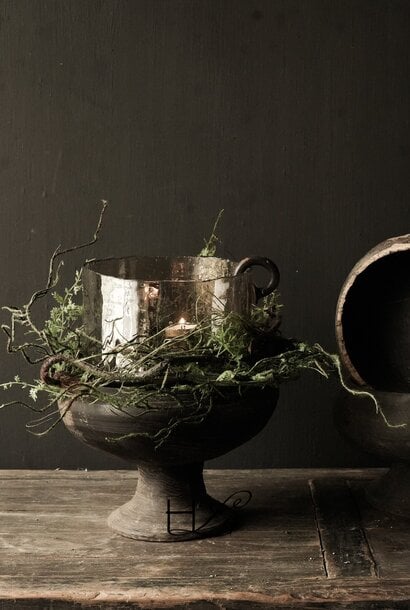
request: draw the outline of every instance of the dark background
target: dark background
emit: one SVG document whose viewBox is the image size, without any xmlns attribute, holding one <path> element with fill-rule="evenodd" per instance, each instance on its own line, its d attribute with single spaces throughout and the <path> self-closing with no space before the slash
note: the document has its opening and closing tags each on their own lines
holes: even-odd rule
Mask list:
<svg viewBox="0 0 410 610">
<path fill-rule="evenodd" d="M 0 300 L 3 304 L 23 304 L 46 280 L 49 256 L 57 244 L 72 245 L 88 239 L 94 229 L 101 197 L 111 201 L 101 240 L 85 257 L 133 254 L 197 254 L 219 208 L 226 208 L 220 234 L 224 243 L 218 254 L 238 259 L 253 253 L 273 257 L 282 271 L 281 293 L 285 307 L 284 332 L 334 349 L 334 310 L 342 282 L 357 259 L 380 240 L 409 231 L 410 144 L 409 133 L 410 87 L 410 2 L 367 0 L 0 0 L 0 181 L 1 185 Z M 365 465 L 375 461 L 351 448 L 340 438 L 332 422 L 332 410 L 340 393 L 335 385 L 309 374 L 283 389 L 278 409 L 266 429 L 253 441 L 213 464 L 230 467 Z M 123 463 L 79 444 L 62 426 L 40 440 L 24 431 L 29 414 L 17 408 L 0 411 L 0 467 L 118 467 Z M 0 378 L 38 375 L 15 356 L 7 356 L 4 342 Z M 82 257 L 67 259 L 67 282 Z"/>
</svg>

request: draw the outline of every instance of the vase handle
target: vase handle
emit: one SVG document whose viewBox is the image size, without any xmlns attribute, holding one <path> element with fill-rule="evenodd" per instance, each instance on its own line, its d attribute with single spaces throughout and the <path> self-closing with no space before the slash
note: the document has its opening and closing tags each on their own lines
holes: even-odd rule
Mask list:
<svg viewBox="0 0 410 610">
<path fill-rule="evenodd" d="M 58 374 L 54 375 L 50 372 L 50 368 L 55 364 L 63 362 L 65 359 L 62 354 L 57 354 L 48 357 L 44 360 L 41 366 L 40 371 L 40 380 L 45 384 L 50 385 L 54 385 L 61 386 L 61 380 Z"/>
<path fill-rule="evenodd" d="M 280 273 L 276 264 L 270 258 L 259 256 L 251 256 L 253 257 L 248 257 L 240 261 L 234 272 L 234 277 L 244 272 L 253 267 L 259 266 L 264 268 L 269 272 L 270 276 L 268 284 L 264 287 L 254 286 L 255 290 L 256 300 L 257 301 L 273 292 L 278 286 L 280 279 Z"/>
</svg>

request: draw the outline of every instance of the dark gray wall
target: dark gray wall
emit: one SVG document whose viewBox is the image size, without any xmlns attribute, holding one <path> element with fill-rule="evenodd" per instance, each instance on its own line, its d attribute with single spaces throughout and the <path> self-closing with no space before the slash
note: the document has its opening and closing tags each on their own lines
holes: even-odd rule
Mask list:
<svg viewBox="0 0 410 610">
<path fill-rule="evenodd" d="M 335 349 L 333 321 L 335 305 L 342 282 L 356 260 L 378 241 L 409 230 L 410 151 L 409 128 L 410 90 L 410 5 L 409 1 L 346 0 L 0 0 L 0 168 L 1 175 L 0 303 L 21 304 L 45 281 L 49 257 L 56 244 L 72 245 L 86 239 L 93 230 L 101 197 L 111 201 L 101 242 L 87 255 L 156 254 L 196 254 L 219 208 L 226 210 L 221 232 L 223 247 L 219 254 L 239 258 L 254 252 L 272 257 L 281 269 L 286 332 Z M 256 440 L 215 463 L 228 466 L 311 466 L 367 464 L 371 459 L 349 448 L 333 428 L 332 409 L 338 395 L 337 387 L 307 374 L 298 382 L 283 388 L 278 409 L 270 424 Z M 42 439 L 31 437 L 23 428 L 29 414 L 16 409 L 0 412 L 0 467 L 108 467 L 123 464 L 79 444 L 61 427 Z M 2 354 L 0 375 L 4 381 L 15 374 L 37 375 L 15 357 Z M 80 259 L 73 257 L 67 264 L 68 277 Z"/>
</svg>

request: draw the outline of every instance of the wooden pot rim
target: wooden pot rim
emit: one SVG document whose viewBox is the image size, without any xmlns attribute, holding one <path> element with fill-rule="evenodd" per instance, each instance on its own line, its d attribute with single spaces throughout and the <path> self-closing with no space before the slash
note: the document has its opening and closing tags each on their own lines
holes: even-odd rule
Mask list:
<svg viewBox="0 0 410 610">
<path fill-rule="evenodd" d="M 406 251 L 410 249 L 410 233 L 394 237 L 381 242 L 365 254 L 354 266 L 347 277 L 341 289 L 337 303 L 336 310 L 335 325 L 336 339 L 342 363 L 347 370 L 352 379 L 361 386 L 369 385 L 362 377 L 353 364 L 348 353 L 345 342 L 343 324 L 342 320 L 343 316 L 344 307 L 348 293 L 358 277 L 368 268 L 377 261 L 392 254 Z"/>
</svg>

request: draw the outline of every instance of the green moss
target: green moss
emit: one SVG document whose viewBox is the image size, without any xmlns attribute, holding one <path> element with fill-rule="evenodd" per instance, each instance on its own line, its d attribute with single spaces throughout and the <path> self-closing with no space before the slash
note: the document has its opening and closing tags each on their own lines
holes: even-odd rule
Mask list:
<svg viewBox="0 0 410 610">
<path fill-rule="evenodd" d="M 8 337 L 7 346 L 9 352 L 19 352 L 29 363 L 38 364 L 54 357 L 47 375 L 57 383 L 45 383 L 39 379 L 29 383 L 16 378 L 12 381 L 0 385 L 4 390 L 20 388 L 24 394 L 21 399 L 4 403 L 1 407 L 19 404 L 40 415 L 27 426 L 33 434 L 43 435 L 53 428 L 64 416 L 57 410 L 57 403 L 64 401 L 66 411 L 77 397 L 82 396 L 91 401 L 103 401 L 120 410 L 137 411 L 154 408 L 152 397 L 170 399 L 181 407 L 181 416 L 155 435 L 155 443 L 164 443 L 175 426 L 182 421 L 198 423 L 208 415 L 215 397 L 221 398 L 233 392 L 242 393 L 249 387 L 256 388 L 278 387 L 282 383 L 297 379 L 302 371 L 312 370 L 327 378 L 331 372 L 338 372 L 342 385 L 349 390 L 343 380 L 338 357 L 328 353 L 319 345 L 284 338 L 279 330 L 281 308 L 277 291 L 266 298 L 260 306 L 254 306 L 249 317 L 244 317 L 234 313 L 220 314 L 217 324 L 199 323 L 193 331 L 183 337 L 167 338 L 161 332 L 138 342 L 132 341 L 117 347 L 114 354 L 123 353 L 126 357 L 127 366 L 108 369 L 103 364 L 101 343 L 86 333 L 82 323 L 82 296 L 81 273 L 76 274 L 73 285 L 61 294 L 55 291 L 59 278 L 59 265 L 56 260 L 63 254 L 94 243 L 100 229 L 106 201 L 103 206 L 94 236 L 90 243 L 63 251 L 57 249 L 51 258 L 47 286 L 33 295 L 28 303 L 20 308 L 3 307 L 10 315 L 10 323 L 1 327 Z M 48 318 L 40 328 L 33 322 L 32 307 L 49 293 L 55 301 Z M 211 236 L 200 256 L 214 256 L 217 242 L 216 230 L 222 211 L 216 220 Z"/>
<path fill-rule="evenodd" d="M 9 339 L 9 351 L 21 351 L 26 357 L 30 349 L 45 355 L 39 360 L 58 355 L 47 374 L 59 381 L 61 386 L 45 384 L 40 379 L 30 384 L 17 380 L 0 386 L 4 389 L 19 386 L 28 396 L 19 403 L 43 415 L 28 425 L 34 434 L 43 434 L 52 428 L 61 417 L 55 415 L 57 400 L 68 401 L 81 395 L 90 400 L 103 400 L 118 409 L 152 409 L 152 397 L 166 397 L 186 408 L 188 395 L 190 407 L 183 417 L 192 422 L 202 421 L 208 412 L 214 396 L 243 389 L 247 387 L 277 387 L 283 382 L 295 379 L 303 369 L 312 369 L 325 376 L 334 366 L 334 361 L 322 348 L 282 338 L 278 328 L 280 306 L 277 293 L 270 297 L 262 307 L 254 307 L 249 318 L 233 313 L 221 315 L 213 331 L 207 323 L 199 323 L 195 329 L 183 337 L 165 338 L 161 333 L 137 343 L 130 342 L 116 348 L 116 353 L 126 353 L 127 365 L 107 370 L 102 363 L 100 343 L 87 336 L 82 325 L 81 286 L 81 274 L 77 273 L 73 285 L 61 294 L 53 292 L 54 304 L 44 325 L 39 329 L 31 320 L 31 307 L 8 309 L 11 314 L 11 322 L 5 329 Z M 19 343 L 16 336 L 18 328 L 31 341 Z M 163 443 L 170 433 L 166 428 L 155 440 Z M 46 396 L 46 405 L 39 408 L 39 396 Z M 115 389 L 109 393 L 105 391 L 107 385 Z M 94 354 L 89 354 L 90 346 L 94 346 Z"/>
</svg>

